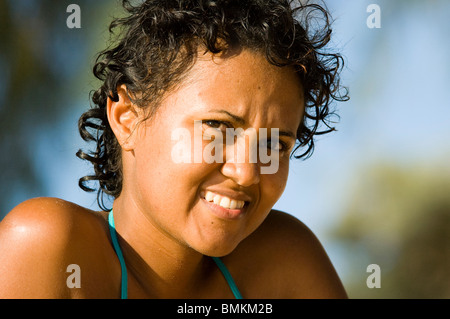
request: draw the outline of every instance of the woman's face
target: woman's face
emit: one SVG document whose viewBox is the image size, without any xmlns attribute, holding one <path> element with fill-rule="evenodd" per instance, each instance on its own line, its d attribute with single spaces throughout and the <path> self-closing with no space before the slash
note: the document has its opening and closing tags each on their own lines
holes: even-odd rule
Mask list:
<svg viewBox="0 0 450 319">
<path fill-rule="evenodd" d="M 304 110 L 302 89 L 299 79 L 292 69 L 276 67 L 268 63 L 262 55 L 245 50 L 229 58 L 213 57 L 209 54 L 199 57 L 197 62 L 178 88 L 166 94 L 155 115 L 139 126 L 134 144 L 132 160 L 126 160 L 124 192 L 133 198 L 134 203 L 158 231 L 162 234 L 205 255 L 222 256 L 229 253 L 261 224 L 283 192 L 288 178 L 289 157 Z M 226 128 L 248 130 L 253 127 L 259 135 L 248 136 L 243 160 L 238 160 L 237 138 L 226 141 Z M 267 145 L 266 154 L 273 155 L 279 149 L 278 158 L 271 156 L 272 163 L 263 163 L 259 154 L 251 160 L 252 151 L 250 140 L 257 141 L 260 146 Z M 223 147 L 212 150 L 212 140 L 216 141 L 223 132 Z M 273 129 L 279 129 L 279 143 L 270 140 L 275 134 Z M 224 155 L 207 160 L 205 154 L 219 155 L 220 148 Z M 181 160 L 176 156 L 181 150 L 190 154 Z M 274 165 L 269 173 L 261 174 L 263 167 Z M 198 149 L 204 150 L 210 150 L 198 158 Z M 267 137 L 262 141 L 260 134 L 265 128 Z M 229 156 L 230 149 L 234 149 L 235 156 Z"/>
</svg>

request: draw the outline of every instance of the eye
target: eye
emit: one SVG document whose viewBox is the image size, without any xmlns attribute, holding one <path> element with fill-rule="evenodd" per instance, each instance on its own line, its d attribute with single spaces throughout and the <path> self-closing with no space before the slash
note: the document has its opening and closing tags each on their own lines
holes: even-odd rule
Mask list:
<svg viewBox="0 0 450 319">
<path fill-rule="evenodd" d="M 273 141 L 273 143 L 271 138 L 270 138 L 265 142 L 266 143 L 262 142 L 262 146 L 274 151 L 283 152 L 287 150 L 288 148 L 286 144 L 282 141 L 278 140 L 279 141 Z"/>
<path fill-rule="evenodd" d="M 225 132 L 227 127 L 229 127 L 228 123 L 222 121 L 214 120 L 207 120 L 203 121 L 203 124 L 210 128 L 216 129 L 221 131 Z"/>
</svg>

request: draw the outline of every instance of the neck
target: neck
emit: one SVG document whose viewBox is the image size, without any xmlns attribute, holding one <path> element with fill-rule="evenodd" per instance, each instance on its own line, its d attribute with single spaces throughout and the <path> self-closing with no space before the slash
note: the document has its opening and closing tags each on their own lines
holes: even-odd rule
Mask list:
<svg viewBox="0 0 450 319">
<path fill-rule="evenodd" d="M 197 290 L 199 281 L 205 279 L 206 267 L 211 264 L 208 258 L 189 247 L 183 244 L 160 229 L 142 212 L 135 206 L 117 198 L 114 204 L 114 218 L 116 222 L 116 230 L 119 235 L 119 242 L 122 248 L 127 268 L 139 285 L 146 293 L 160 298 L 171 297 L 185 297 L 187 293 Z"/>
</svg>

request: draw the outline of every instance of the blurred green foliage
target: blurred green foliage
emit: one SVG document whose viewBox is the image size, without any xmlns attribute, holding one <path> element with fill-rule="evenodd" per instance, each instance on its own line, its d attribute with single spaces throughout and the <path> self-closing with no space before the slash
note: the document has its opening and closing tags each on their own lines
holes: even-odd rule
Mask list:
<svg viewBox="0 0 450 319">
<path fill-rule="evenodd" d="M 360 173 L 352 188 L 352 199 L 348 204 L 348 209 L 341 223 L 334 232 L 335 238 L 345 245 L 348 255 L 347 265 L 351 274 L 346 287 L 351 298 L 450 298 L 450 168 L 448 163 L 437 164 L 429 163 L 427 167 L 422 164 L 412 164 L 396 166 L 391 162 L 384 165 L 380 163 L 375 164 Z M 366 279 L 370 274 L 365 272 L 368 264 L 378 264 L 381 268 L 381 288 L 367 288 Z"/>
</svg>

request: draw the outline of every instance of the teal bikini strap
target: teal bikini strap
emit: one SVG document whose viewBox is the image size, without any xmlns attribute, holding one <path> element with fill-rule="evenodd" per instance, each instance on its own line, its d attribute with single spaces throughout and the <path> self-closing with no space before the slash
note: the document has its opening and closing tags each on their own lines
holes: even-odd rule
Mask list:
<svg viewBox="0 0 450 319">
<path fill-rule="evenodd" d="M 111 210 L 108 217 L 109 227 L 113 246 L 119 260 L 121 268 L 121 299 L 127 299 L 127 285 L 128 287 L 127 278 L 127 271 L 125 261 L 120 247 L 118 241 L 114 222 L 113 211 Z M 219 257 L 212 257 L 218 267 L 222 273 L 226 280 L 236 299 L 243 299 L 231 275 L 226 267 Z"/>
<path fill-rule="evenodd" d="M 127 285 L 128 287 L 127 278 L 127 271 L 125 261 L 120 247 L 117 238 L 114 221 L 113 212 L 112 210 L 111 210 L 108 217 L 109 225 L 110 232 L 113 245 L 115 251 L 119 260 L 121 268 L 121 299 L 127 299 Z"/>
<path fill-rule="evenodd" d="M 219 268 L 226 280 L 234 295 L 236 299 L 243 299 L 231 275 L 226 267 L 219 257 L 212 257 L 216 264 Z"/>
</svg>

